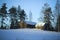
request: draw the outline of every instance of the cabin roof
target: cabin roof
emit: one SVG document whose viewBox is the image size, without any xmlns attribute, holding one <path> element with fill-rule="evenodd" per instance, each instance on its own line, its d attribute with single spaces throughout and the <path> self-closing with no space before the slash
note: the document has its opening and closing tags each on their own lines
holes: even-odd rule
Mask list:
<svg viewBox="0 0 60 40">
<path fill-rule="evenodd" d="M 35 25 L 37 23 L 30 21 L 26 21 L 26 23 L 31 25 Z"/>
</svg>

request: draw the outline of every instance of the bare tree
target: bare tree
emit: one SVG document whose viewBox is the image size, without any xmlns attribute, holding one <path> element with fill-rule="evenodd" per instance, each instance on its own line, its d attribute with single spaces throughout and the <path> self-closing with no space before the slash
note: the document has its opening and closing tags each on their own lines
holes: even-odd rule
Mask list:
<svg viewBox="0 0 60 40">
<path fill-rule="evenodd" d="M 32 12 L 30 10 L 29 17 L 29 21 L 32 21 Z"/>
</svg>

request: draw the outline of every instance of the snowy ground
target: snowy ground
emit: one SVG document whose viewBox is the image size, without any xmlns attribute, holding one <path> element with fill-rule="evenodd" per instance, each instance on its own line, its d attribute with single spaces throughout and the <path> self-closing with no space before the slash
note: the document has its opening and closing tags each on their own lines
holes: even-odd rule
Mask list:
<svg viewBox="0 0 60 40">
<path fill-rule="evenodd" d="M 4 30 L 0 29 L 0 40 L 60 40 L 60 32 L 55 32 L 49 31 L 45 31 L 38 29 L 10 29 Z"/>
</svg>

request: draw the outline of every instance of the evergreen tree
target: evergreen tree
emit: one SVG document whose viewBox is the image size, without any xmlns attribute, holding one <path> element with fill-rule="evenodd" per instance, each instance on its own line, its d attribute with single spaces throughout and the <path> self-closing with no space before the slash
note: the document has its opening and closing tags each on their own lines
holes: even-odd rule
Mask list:
<svg viewBox="0 0 60 40">
<path fill-rule="evenodd" d="M 6 8 L 7 10 L 6 3 L 3 3 L 3 4 L 0 10 L 0 13 L 2 17 L 2 22 L 1 20 L 2 25 L 1 23 L 1 28 L 3 28 L 3 22 L 4 18 L 3 17 L 7 16 L 5 15 L 7 12 Z"/>
<path fill-rule="evenodd" d="M 17 11 L 15 7 L 13 7 L 9 9 L 9 11 L 11 15 L 11 28 L 15 28 L 16 26 L 16 13 L 17 15 L 16 11 Z"/>
<path fill-rule="evenodd" d="M 13 7 L 9 9 L 9 12 L 14 14 L 15 12 L 16 14 L 16 9 L 17 8 Z"/>
<path fill-rule="evenodd" d="M 51 21 L 52 12 L 51 8 L 47 2 L 46 5 L 45 3 L 42 11 L 44 15 L 44 21 L 46 24 L 46 28 L 44 29 L 48 30 L 52 30 L 52 26 Z"/>
<path fill-rule="evenodd" d="M 25 19 L 26 15 L 24 10 L 22 10 L 20 14 L 18 15 L 20 15 L 20 19 L 21 21 L 25 21 Z"/>
<path fill-rule="evenodd" d="M 20 5 L 18 5 L 17 12 L 17 19 L 20 20 L 20 16 L 21 10 Z"/>
<path fill-rule="evenodd" d="M 25 28 L 26 26 L 25 20 L 26 16 L 24 9 L 23 11 L 22 9 L 20 15 L 19 13 L 20 17 L 20 26 L 21 28 Z"/>
</svg>

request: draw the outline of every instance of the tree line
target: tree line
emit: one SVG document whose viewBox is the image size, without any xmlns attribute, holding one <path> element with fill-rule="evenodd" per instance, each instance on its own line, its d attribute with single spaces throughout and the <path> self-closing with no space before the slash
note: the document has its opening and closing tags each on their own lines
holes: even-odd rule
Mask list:
<svg viewBox="0 0 60 40">
<path fill-rule="evenodd" d="M 52 8 L 49 5 L 48 3 L 45 3 L 44 6 L 42 7 L 42 10 L 41 10 L 44 15 L 44 19 L 43 19 L 44 21 L 42 21 L 46 23 L 45 28 L 46 30 L 55 30 L 55 31 L 60 31 L 60 9 L 59 8 L 60 8 L 59 6 L 59 1 L 57 0 L 57 3 L 56 3 L 57 4 L 55 8 L 54 15 L 53 15 Z M 2 19 L 1 19 L 2 21 L 1 21 L 1 27 L 3 29 L 7 27 L 3 27 L 4 22 L 3 22 L 4 21 L 4 17 L 8 17 L 6 16 L 8 14 L 10 15 L 10 18 L 11 18 L 11 24 L 10 24 L 10 28 L 14 28 L 15 27 L 15 28 L 19 28 L 18 19 L 20 20 L 20 22 L 24 22 L 23 24 L 26 25 L 24 24 L 25 23 L 25 19 L 26 19 L 26 14 L 25 12 L 24 9 L 21 9 L 19 5 L 17 10 L 17 8 L 13 6 L 13 7 L 12 7 L 7 11 L 6 3 L 3 3 L 2 7 L 0 8 L 0 16 Z M 55 28 L 53 28 L 52 22 L 54 22 L 54 20 L 56 20 Z M 31 20 L 31 17 L 30 17 L 30 20 Z M 57 18 L 55 19 L 55 17 Z M 57 14 L 57 17 L 56 14 Z M 9 12 L 9 13 L 8 13 Z M 30 15 L 31 16 L 31 15 Z M 23 25 L 22 26 L 23 26 Z"/>
<path fill-rule="evenodd" d="M 18 26 L 18 18 L 19 20 L 24 22 L 26 18 L 26 14 L 24 10 L 19 8 L 21 7 L 19 5 L 18 7 L 18 11 L 17 8 L 13 6 L 14 7 L 12 7 L 7 11 L 6 3 L 3 3 L 2 7 L 0 9 L 0 17 L 2 17 L 1 25 L 1 29 L 3 29 L 7 27 L 3 27 L 4 22 L 2 21 L 4 21 L 4 17 L 8 17 L 5 15 L 9 14 L 11 19 L 11 25 L 12 29 L 15 25 L 16 28 L 18 28 L 17 24 Z M 9 13 L 8 14 L 8 12 L 9 12 Z"/>
</svg>

